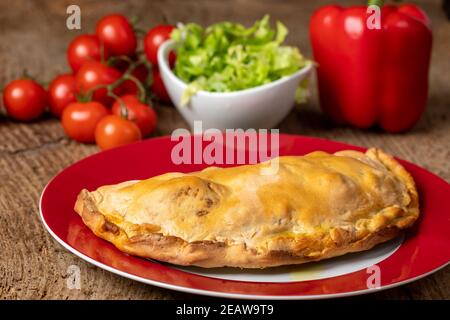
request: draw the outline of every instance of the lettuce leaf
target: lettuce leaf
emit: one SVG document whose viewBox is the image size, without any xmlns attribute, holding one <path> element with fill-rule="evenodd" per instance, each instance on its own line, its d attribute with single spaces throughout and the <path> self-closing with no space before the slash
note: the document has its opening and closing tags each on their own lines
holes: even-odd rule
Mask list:
<svg viewBox="0 0 450 320">
<path fill-rule="evenodd" d="M 255 22 L 251 27 L 247 28 L 238 23 L 224 22 L 217 23 L 205 28 L 193 23 L 178 26 L 172 33 L 171 37 L 176 43 L 177 58 L 174 69 L 176 75 L 189 85 L 182 99 L 182 105 L 188 104 L 194 94 L 201 90 L 213 92 L 232 92 L 254 87 L 269 83 L 295 72 L 306 65 L 308 61 L 304 58 L 296 47 L 282 45 L 288 33 L 287 28 L 280 22 L 276 22 L 276 29 L 270 26 L 270 18 L 267 14 L 260 20 Z"/>
</svg>

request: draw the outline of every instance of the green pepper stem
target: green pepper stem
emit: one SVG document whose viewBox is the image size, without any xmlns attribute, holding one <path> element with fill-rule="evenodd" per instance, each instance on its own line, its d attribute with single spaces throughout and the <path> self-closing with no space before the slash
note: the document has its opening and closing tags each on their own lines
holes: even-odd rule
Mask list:
<svg viewBox="0 0 450 320">
<path fill-rule="evenodd" d="M 384 0 L 368 0 L 368 6 L 375 5 L 381 8 L 384 4 Z"/>
</svg>

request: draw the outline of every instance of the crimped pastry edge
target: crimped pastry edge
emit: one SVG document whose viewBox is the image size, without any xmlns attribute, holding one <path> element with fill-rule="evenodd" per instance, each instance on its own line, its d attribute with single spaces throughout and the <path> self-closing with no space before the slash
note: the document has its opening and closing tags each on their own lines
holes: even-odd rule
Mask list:
<svg viewBox="0 0 450 320">
<path fill-rule="evenodd" d="M 245 243 L 230 245 L 222 242 L 206 241 L 188 242 L 178 237 L 164 235 L 155 231 L 150 233 L 148 229 L 143 227 L 140 235 L 129 237 L 125 230 L 110 220 L 97 209 L 90 192 L 84 189 L 79 193 L 75 206 L 75 210 L 95 235 L 112 243 L 120 250 L 129 254 L 185 266 L 192 265 L 208 268 L 217 267 L 262 268 L 293 264 L 298 264 L 330 258 L 353 252 L 368 250 L 378 244 L 394 238 L 416 221 L 419 215 L 419 202 L 417 190 L 413 179 L 409 173 L 393 158 L 380 149 L 372 148 L 367 150 L 366 155 L 370 158 L 382 164 L 406 185 L 411 200 L 406 211 L 396 207 L 385 208 L 382 213 L 375 214 L 384 218 L 375 224 L 375 231 L 360 236 L 341 228 L 334 228 L 324 235 L 320 240 L 306 236 L 301 236 L 288 239 L 280 239 L 281 244 L 276 244 L 274 248 L 262 252 L 246 247 Z M 383 217 L 390 216 L 389 221 Z M 140 226 L 136 225 L 135 229 L 139 230 Z"/>
</svg>

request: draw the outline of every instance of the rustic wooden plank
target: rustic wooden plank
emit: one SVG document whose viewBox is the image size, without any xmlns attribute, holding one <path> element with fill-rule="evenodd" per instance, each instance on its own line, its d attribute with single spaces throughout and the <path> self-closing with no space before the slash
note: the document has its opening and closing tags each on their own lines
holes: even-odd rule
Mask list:
<svg viewBox="0 0 450 320">
<path fill-rule="evenodd" d="M 160 299 L 191 298 L 195 296 L 175 292 L 141 284 L 117 276 L 87 264 L 62 248 L 45 232 L 38 218 L 38 200 L 43 187 L 55 174 L 71 163 L 97 151 L 96 147 L 76 143 L 66 138 L 59 123 L 55 119 L 46 118 L 31 124 L 14 123 L 0 115 L 0 220 L 0 244 L 2 255 L 0 262 L 0 297 L 4 299 Z M 107 13 L 118 12 L 139 16 L 143 29 L 163 22 L 194 21 L 205 25 L 221 20 L 233 20 L 248 24 L 268 12 L 285 23 L 291 31 L 287 41 L 300 47 L 306 55 L 310 56 L 307 32 L 309 17 L 314 9 L 329 1 L 277 1 L 273 0 L 253 1 L 236 0 L 230 1 L 211 0 L 125 1 L 76 1 L 82 8 L 82 31 L 69 31 L 65 29 L 65 9 L 72 1 L 35 1 L 20 0 L 12 2 L 0 2 L 0 64 L 0 86 L 21 75 L 24 68 L 40 80 L 47 82 L 57 73 L 68 70 L 65 61 L 65 49 L 71 38 L 80 33 L 92 32 L 96 20 Z M 450 124 L 449 120 L 450 88 L 447 77 L 450 72 L 450 26 L 440 8 L 440 1 L 423 1 L 418 1 L 432 17 L 434 28 L 434 46 L 432 59 L 429 106 L 425 115 L 414 130 L 406 134 L 392 135 L 373 130 L 365 131 L 331 125 L 321 114 L 316 99 L 294 111 L 280 125 L 281 132 L 322 137 L 364 146 L 379 146 L 400 157 L 416 163 L 450 181 Z M 410 299 L 450 299 L 450 268 L 447 267 L 431 276 L 407 285 L 356 299 L 385 298 Z M 186 123 L 172 107 L 158 106 L 157 110 L 160 120 L 157 129 L 163 134 L 169 134 L 178 127 L 186 127 Z M 82 282 L 81 290 L 69 290 L 66 286 L 67 267 L 74 264 L 81 268 Z M 346 1 L 353 4 L 361 1 Z"/>
</svg>

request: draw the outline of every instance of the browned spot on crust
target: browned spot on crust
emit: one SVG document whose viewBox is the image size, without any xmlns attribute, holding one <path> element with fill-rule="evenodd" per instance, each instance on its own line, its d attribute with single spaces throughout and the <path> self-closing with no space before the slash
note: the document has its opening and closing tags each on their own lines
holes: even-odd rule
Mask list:
<svg viewBox="0 0 450 320">
<path fill-rule="evenodd" d="M 207 210 L 201 209 L 203 210 L 198 210 L 196 213 L 197 216 L 203 216 L 209 213 L 209 211 Z"/>
<path fill-rule="evenodd" d="M 109 232 L 115 234 L 113 235 L 118 235 L 120 233 L 120 229 L 114 224 L 110 222 L 105 220 L 104 224 L 102 226 L 102 230 L 105 232 Z"/>
<path fill-rule="evenodd" d="M 209 198 L 206 198 L 205 200 L 205 204 L 207 208 L 209 208 L 214 204 L 215 204 L 213 200 Z"/>
</svg>

